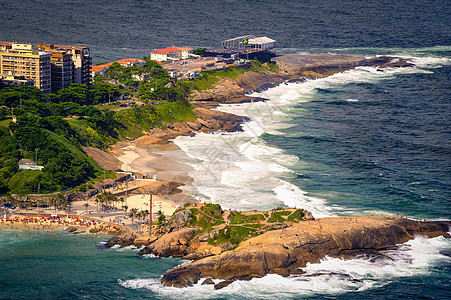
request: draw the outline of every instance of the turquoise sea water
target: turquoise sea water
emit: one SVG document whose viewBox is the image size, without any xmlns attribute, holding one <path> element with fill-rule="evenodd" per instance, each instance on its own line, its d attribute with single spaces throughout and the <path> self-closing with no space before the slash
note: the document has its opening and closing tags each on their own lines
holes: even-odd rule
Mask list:
<svg viewBox="0 0 451 300">
<path fill-rule="evenodd" d="M 94 62 L 148 55 L 151 50 L 170 46 L 215 47 L 222 40 L 245 34 L 266 35 L 278 41 L 277 53 L 316 52 L 349 53 L 367 56 L 392 55 L 407 57 L 417 65 L 413 68 L 376 70 L 371 68 L 361 68 L 324 79 L 282 85 L 255 95 L 271 99 L 267 102 L 219 107 L 225 111 L 250 116 L 252 121 L 244 125 L 244 132 L 228 134 L 200 134 L 195 137 L 180 137 L 175 141 L 189 156 L 196 158 L 192 175 L 195 184 L 184 188 L 200 198 L 238 209 L 267 209 L 282 205 L 308 208 L 316 216 L 375 214 L 405 215 L 412 218 L 451 219 L 450 203 L 451 145 L 450 68 L 451 14 L 448 1 L 340 1 L 322 0 L 281 2 L 268 0 L 234 1 L 164 1 L 142 0 L 106 1 L 11 0 L 0 2 L 0 40 L 88 45 L 91 49 Z M 60 232 L 57 236 L 0 230 L 0 299 L 273 299 L 322 298 L 355 299 L 447 299 L 451 298 L 450 275 L 450 257 L 443 254 L 451 249 L 450 240 L 418 238 L 387 254 L 387 259 L 373 261 L 367 257 L 346 261 L 328 258 L 319 264 L 307 266 L 307 276 L 284 278 L 274 275 L 247 282 L 237 282 L 218 292 L 210 286 L 197 286 L 187 289 L 163 288 L 159 283 L 160 276 L 182 261 L 136 256 L 137 249 L 103 249 L 101 243 L 106 237 L 92 238 Z"/>
<path fill-rule="evenodd" d="M 175 141 L 189 156 L 196 158 L 191 175 L 196 181 L 186 189 L 201 198 L 220 203 L 225 207 L 266 209 L 281 205 L 304 207 L 312 211 L 315 216 L 374 214 L 400 214 L 413 218 L 450 219 L 449 170 L 450 166 L 449 127 L 449 49 L 430 49 L 402 51 L 418 65 L 414 68 L 377 70 L 362 68 L 323 79 L 283 85 L 258 94 L 271 100 L 262 103 L 222 106 L 222 110 L 252 117 L 252 121 L 246 124 L 243 132 L 224 134 L 200 134 L 195 137 L 180 137 Z M 449 256 L 451 241 L 441 238 L 427 239 L 420 237 L 386 254 L 387 258 L 374 260 L 370 257 L 361 257 L 349 261 L 327 258 L 319 264 L 307 265 L 307 275 L 285 278 L 273 275 L 247 282 L 237 282 L 218 292 L 210 286 L 197 285 L 187 289 L 164 288 L 159 283 L 160 276 L 182 261 L 175 259 L 160 259 L 137 256 L 138 249 L 104 249 L 101 242 L 107 238 L 62 233 L 44 234 L 6 230 L 0 232 L 0 299 L 127 299 L 131 298 L 148 299 L 282 299 L 305 298 L 371 299 L 416 298 L 448 299 L 451 294 L 450 277 L 451 260 Z M 373 53 L 385 53 L 374 48 Z M 400 50 L 385 49 L 388 53 Z M 365 49 L 364 54 L 369 55 L 370 49 Z"/>
<path fill-rule="evenodd" d="M 106 249 L 102 243 L 108 236 L 96 237 L 89 235 L 72 235 L 59 230 L 49 233 L 13 230 L 1 230 L 0 235 L 0 299 L 108 299 L 151 298 L 152 293 L 139 291 L 125 288 L 119 284 L 119 280 L 134 279 L 138 277 L 158 279 L 162 273 L 180 263 L 178 259 L 158 259 L 146 257 L 137 257 L 137 249 Z"/>
<path fill-rule="evenodd" d="M 104 249 L 101 242 L 105 237 L 90 237 L 83 235 L 73 235 L 62 232 L 44 233 L 39 234 L 14 230 L 0 231 L 0 299 L 247 299 L 271 299 L 316 298 L 361 299 L 367 297 L 374 299 L 392 299 L 399 294 L 408 299 L 417 299 L 420 294 L 422 298 L 447 299 L 451 290 L 449 282 L 450 260 L 438 252 L 450 246 L 444 238 L 427 239 L 419 238 L 402 246 L 396 251 L 389 251 L 385 254 L 391 259 L 371 262 L 366 258 L 344 261 L 337 259 L 327 259 L 320 264 L 310 265 L 306 268 L 308 276 L 284 278 L 274 275 L 247 282 L 236 282 L 223 290 L 215 291 L 212 286 L 197 286 L 185 289 L 164 288 L 158 283 L 162 273 L 182 262 L 173 258 L 158 259 L 150 256 L 140 257 L 136 255 L 137 250 L 128 248 Z"/>
</svg>

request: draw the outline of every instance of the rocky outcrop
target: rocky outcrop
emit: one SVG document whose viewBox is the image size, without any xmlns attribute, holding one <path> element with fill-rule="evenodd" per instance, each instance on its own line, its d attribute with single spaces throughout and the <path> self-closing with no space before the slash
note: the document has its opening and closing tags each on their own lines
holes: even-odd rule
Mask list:
<svg viewBox="0 0 451 300">
<path fill-rule="evenodd" d="M 188 136 L 193 135 L 197 132 L 206 132 L 220 131 L 229 132 L 240 131 L 242 123 L 248 120 L 249 118 L 227 113 L 198 107 L 193 110 L 197 117 L 196 121 L 184 122 L 175 122 L 171 124 L 166 124 L 167 128 L 153 128 L 142 137 L 136 140 L 135 143 L 148 144 L 161 144 L 166 142 L 179 136 Z"/>
<path fill-rule="evenodd" d="M 200 91 L 194 91 L 191 95 L 192 101 L 196 106 L 210 107 L 225 103 L 231 104 L 261 101 L 265 101 L 267 99 L 250 97 L 246 95 L 252 92 L 260 92 L 276 86 L 285 82 L 297 82 L 305 80 L 307 78 L 322 78 L 360 66 L 368 66 L 381 68 L 386 67 L 401 67 L 412 66 L 414 65 L 404 59 L 393 57 L 378 57 L 370 59 L 366 59 L 362 56 L 343 54 L 316 53 L 307 55 L 293 54 L 286 54 L 273 59 L 279 68 L 279 72 L 256 72 L 250 71 L 239 75 L 236 79 L 224 78 L 215 83 L 213 88 Z"/>
<path fill-rule="evenodd" d="M 376 253 L 380 250 L 389 248 L 413 238 L 417 234 L 422 234 L 430 237 L 441 236 L 449 237 L 448 230 L 449 222 L 420 222 L 397 217 L 388 217 L 376 216 L 374 217 L 356 217 L 326 218 L 297 223 L 283 229 L 270 231 L 242 242 L 237 249 L 201 259 L 174 269 L 168 272 L 161 280 L 162 284 L 166 286 L 188 286 L 198 282 L 200 278 L 209 277 L 227 280 L 247 279 L 264 276 L 269 273 L 279 274 L 285 276 L 296 273 L 308 263 L 317 263 L 325 256 L 341 257 L 346 258 L 363 253 Z"/>
<path fill-rule="evenodd" d="M 279 68 L 289 74 L 301 75 L 307 71 L 312 71 L 319 74 L 327 75 L 331 72 L 335 73 L 366 64 L 366 59 L 361 56 L 345 54 L 341 54 L 335 55 L 327 53 L 314 53 L 309 55 L 289 54 L 277 57 L 274 59 Z"/>
<path fill-rule="evenodd" d="M 94 159 L 103 169 L 115 171 L 121 168 L 122 162 L 113 155 L 102 150 L 91 147 L 83 147 L 83 151 L 88 155 Z"/>
<path fill-rule="evenodd" d="M 174 215 L 173 219 L 173 223 L 178 226 L 182 226 L 188 221 L 189 215 L 188 211 L 184 210 L 182 210 Z"/>
<path fill-rule="evenodd" d="M 188 243 L 190 239 L 194 236 L 195 230 L 194 228 L 183 228 L 183 229 L 164 235 L 146 248 L 145 253 L 151 253 L 158 256 L 165 257 L 171 256 L 178 257 L 182 256 L 188 247 Z"/>
<path fill-rule="evenodd" d="M 122 247 L 133 245 L 136 238 L 135 236 L 129 235 L 117 235 L 119 236 L 115 236 L 108 240 L 106 244 L 107 247 L 112 247 L 115 245 L 119 245 Z"/>
</svg>

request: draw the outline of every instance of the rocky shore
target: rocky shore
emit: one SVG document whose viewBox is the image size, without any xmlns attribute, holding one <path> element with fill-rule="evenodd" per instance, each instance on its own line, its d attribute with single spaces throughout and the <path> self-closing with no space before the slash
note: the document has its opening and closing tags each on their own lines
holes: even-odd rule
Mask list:
<svg viewBox="0 0 451 300">
<path fill-rule="evenodd" d="M 378 255 L 381 250 L 392 248 L 411 239 L 416 235 L 425 235 L 429 237 L 444 236 L 449 238 L 449 222 L 420 222 L 397 217 L 385 217 L 381 216 L 371 217 L 349 217 L 326 218 L 302 222 L 278 230 L 268 231 L 261 235 L 245 240 L 234 250 L 194 261 L 171 270 L 162 277 L 161 282 L 164 286 L 184 287 L 193 285 L 203 278 L 223 279 L 222 287 L 236 280 L 249 280 L 255 277 L 262 277 L 271 273 L 286 276 L 303 273 L 302 269 L 308 263 L 317 263 L 326 256 L 345 258 L 351 258 L 357 255 L 366 254 Z"/>
<path fill-rule="evenodd" d="M 405 59 L 385 56 L 368 59 L 361 56 L 341 54 L 337 55 L 322 53 L 305 55 L 295 54 L 288 54 L 277 57 L 273 60 L 279 68 L 279 72 L 256 72 L 250 71 L 239 75 L 236 79 L 224 78 L 219 81 L 210 89 L 193 92 L 191 96 L 193 104 L 200 107 L 214 107 L 220 104 L 231 104 L 264 101 L 267 99 L 247 96 L 247 94 L 254 92 L 260 92 L 276 86 L 285 82 L 297 82 L 306 80 L 308 78 L 323 78 L 341 72 L 363 66 L 378 68 L 391 67 L 408 67 L 414 65 Z"/>
<path fill-rule="evenodd" d="M 192 286 L 201 280 L 224 279 L 217 288 L 223 287 L 236 280 L 249 280 L 256 277 L 262 277 L 268 274 L 276 274 L 284 276 L 302 274 L 307 263 L 318 263 L 324 257 L 352 258 L 358 255 L 372 255 L 375 259 L 380 256 L 382 250 L 393 249 L 418 235 L 432 237 L 443 236 L 449 238 L 450 221 L 434 222 L 417 221 L 399 217 L 379 216 L 339 217 L 314 219 L 310 212 L 302 209 L 289 209 L 281 208 L 268 211 L 256 211 L 238 212 L 231 210 L 223 211 L 219 205 L 206 204 L 206 205 L 188 205 L 175 213 L 166 223 L 152 226 L 152 235 L 137 237 L 126 235 L 114 237 L 108 243 L 109 247 L 118 244 L 124 246 L 128 245 L 145 246 L 140 254 L 152 254 L 158 257 L 178 257 L 193 261 L 170 270 L 162 277 L 161 282 L 164 286 L 181 287 Z"/>
<path fill-rule="evenodd" d="M 159 257 L 179 257 L 194 261 L 171 270 L 162 277 L 161 282 L 164 286 L 183 287 L 190 286 L 205 278 L 204 284 L 212 283 L 211 278 L 224 280 L 214 288 L 223 288 L 235 280 L 246 280 L 271 274 L 286 276 L 303 273 L 302 269 L 308 263 L 316 263 L 326 256 L 345 258 L 350 258 L 360 254 L 379 256 L 381 250 L 390 249 L 413 238 L 418 234 L 431 237 L 442 236 L 448 237 L 449 222 L 421 222 L 398 217 L 376 216 L 324 218 L 315 220 L 307 211 L 296 209 L 283 209 L 266 212 L 246 212 L 224 211 L 217 205 L 187 206 L 174 214 L 167 222 L 152 226 L 152 234 L 135 237 L 125 235 L 115 237 L 108 242 L 109 247 L 117 244 L 143 246 L 142 254 L 153 254 Z M 169 125 L 164 129 L 156 128 L 131 143 L 137 147 L 145 145 L 166 143 L 179 135 L 192 135 L 197 132 L 228 131 L 238 131 L 246 118 L 208 109 L 223 103 L 238 103 L 258 101 L 265 101 L 265 99 L 249 97 L 248 93 L 262 91 L 286 82 L 304 81 L 308 78 L 321 78 L 358 67 L 406 67 L 414 65 L 407 60 L 391 57 L 379 57 L 371 59 L 353 55 L 313 54 L 309 55 L 292 54 L 275 58 L 279 70 L 275 72 L 246 72 L 240 75 L 236 79 L 222 78 L 210 89 L 195 92 L 191 95 L 192 103 L 199 107 L 194 110 L 198 118 L 193 122 L 177 122 Z M 148 231 L 148 227 L 140 230 L 144 232 Z"/>
</svg>

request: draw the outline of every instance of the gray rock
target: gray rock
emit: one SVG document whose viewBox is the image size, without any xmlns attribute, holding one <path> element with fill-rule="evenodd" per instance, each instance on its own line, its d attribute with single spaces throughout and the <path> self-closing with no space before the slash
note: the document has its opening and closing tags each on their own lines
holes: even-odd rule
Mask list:
<svg viewBox="0 0 451 300">
<path fill-rule="evenodd" d="M 198 240 L 201 242 L 205 242 L 210 238 L 210 234 L 209 232 L 205 232 L 203 233 L 198 236 Z"/>
<path fill-rule="evenodd" d="M 305 220 L 314 220 L 314 218 L 311 212 L 306 210 L 304 210 L 304 215 L 302 219 Z"/>
<path fill-rule="evenodd" d="M 188 211 L 184 210 L 179 212 L 174 215 L 173 220 L 174 224 L 179 225 L 177 226 L 181 226 L 183 225 L 188 221 L 189 215 Z"/>
</svg>

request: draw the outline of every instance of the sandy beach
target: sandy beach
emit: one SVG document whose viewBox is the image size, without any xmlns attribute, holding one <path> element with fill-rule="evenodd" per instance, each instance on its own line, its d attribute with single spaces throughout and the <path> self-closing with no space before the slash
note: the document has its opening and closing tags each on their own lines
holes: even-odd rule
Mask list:
<svg viewBox="0 0 451 300">
<path fill-rule="evenodd" d="M 87 201 L 73 201 L 69 210 L 57 210 L 51 207 L 9 210 L 8 217 L 15 217 L 22 218 L 26 215 L 53 215 L 77 217 L 85 219 L 94 219 L 105 224 L 120 226 L 126 230 L 130 229 L 137 233 L 140 226 L 148 224 L 148 220 L 132 218 L 128 215 L 133 208 L 139 211 L 149 211 L 149 202 L 150 198 L 149 191 L 154 191 L 152 198 L 152 220 L 156 222 L 160 212 L 167 217 L 171 216 L 177 208 L 195 200 L 193 196 L 186 194 L 175 188 L 179 185 L 191 184 L 194 180 L 188 175 L 192 168 L 189 164 L 190 158 L 177 146 L 173 143 L 155 144 L 149 144 L 148 135 L 128 143 L 120 142 L 113 147 L 112 154 L 122 163 L 121 169 L 126 172 L 132 172 L 139 176 L 136 180 L 130 181 L 127 185 L 123 183 L 114 188 L 105 189 L 110 192 L 125 200 L 121 203 L 116 203 L 107 211 L 99 209 L 98 205 L 93 197 Z M 0 223 L 0 228 L 39 229 L 39 225 L 32 223 L 25 224 L 21 222 L 6 222 Z M 49 223 L 48 226 L 56 229 L 65 227 L 57 223 Z M 147 179 L 141 179 L 145 173 Z M 128 193 L 123 194 L 128 188 Z"/>
<path fill-rule="evenodd" d="M 145 144 L 140 138 L 123 147 L 119 147 L 115 152 L 116 156 L 122 163 L 122 170 L 128 172 L 134 172 L 147 175 L 149 177 L 153 179 L 155 175 L 157 179 L 178 182 L 184 184 L 190 184 L 193 180 L 188 173 L 194 169 L 188 164 L 191 158 L 190 158 L 176 145 L 172 143 L 158 144 Z"/>
</svg>

